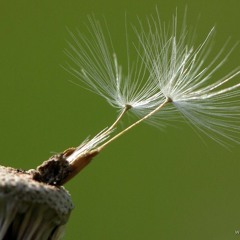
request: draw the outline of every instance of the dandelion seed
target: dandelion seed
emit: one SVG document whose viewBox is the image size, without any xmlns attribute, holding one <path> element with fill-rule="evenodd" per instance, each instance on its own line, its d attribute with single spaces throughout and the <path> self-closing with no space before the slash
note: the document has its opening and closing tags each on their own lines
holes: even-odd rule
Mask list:
<svg viewBox="0 0 240 240">
<path fill-rule="evenodd" d="M 72 38 L 74 43 L 69 42 L 69 49 L 65 51 L 72 63 L 69 63 L 67 70 L 78 79 L 80 80 L 83 86 L 106 99 L 109 104 L 117 108 L 122 110 L 126 108 L 136 112 L 154 107 L 162 96 L 152 78 L 152 77 L 144 63 L 144 59 L 140 58 L 136 59 L 135 63 L 128 63 L 129 69 L 124 72 L 121 66 L 118 62 L 117 56 L 113 47 L 110 35 L 104 36 L 102 28 L 97 20 L 89 18 L 90 28 L 89 27 L 90 38 L 78 32 L 77 36 L 70 32 Z"/>
<path fill-rule="evenodd" d="M 210 59 L 211 43 L 214 31 L 213 27 L 203 42 L 197 47 L 189 45 L 187 40 L 188 34 L 185 24 L 181 32 L 177 35 L 177 16 L 173 18 L 172 29 L 169 34 L 161 30 L 165 28 L 160 21 L 159 15 L 156 20 L 153 18 L 148 20 L 148 34 L 142 28 L 142 33 L 138 34 L 138 38 L 144 50 L 145 58 L 147 57 L 148 66 L 154 72 L 156 83 L 164 96 L 170 98 L 174 107 L 196 128 L 201 132 L 223 145 L 227 146 L 229 140 L 239 143 L 239 130 L 240 103 L 239 99 L 240 93 L 240 82 L 229 87 L 227 84 L 240 74 L 240 68 L 235 69 L 230 73 L 218 80 L 215 80 L 214 73 L 218 71 L 228 59 L 232 49 L 224 56 L 224 51 L 227 46 L 227 43 L 214 58 Z M 167 116 L 162 110 L 156 114 L 150 121 L 157 125 L 162 123 Z M 174 118 L 171 107 L 167 113 Z"/>
</svg>

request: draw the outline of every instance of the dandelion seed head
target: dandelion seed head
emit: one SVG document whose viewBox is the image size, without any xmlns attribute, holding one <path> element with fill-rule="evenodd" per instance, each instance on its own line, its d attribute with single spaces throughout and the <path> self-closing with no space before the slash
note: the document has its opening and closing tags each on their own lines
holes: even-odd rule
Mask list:
<svg viewBox="0 0 240 240">
<path fill-rule="evenodd" d="M 161 21 L 158 10 L 155 16 L 148 17 L 145 24 L 139 21 L 140 27 L 133 27 L 137 37 L 137 42 L 133 46 L 137 54 L 134 62 L 127 56 L 127 68 L 123 69 L 114 50 L 109 31 L 106 36 L 100 24 L 95 18 L 90 18 L 89 38 L 79 32 L 77 36 L 70 32 L 73 42 L 69 42 L 69 48 L 66 52 L 71 62 L 68 70 L 73 75 L 88 89 L 105 98 L 109 104 L 118 109 L 124 109 L 129 108 L 138 118 L 142 118 L 152 124 L 161 128 L 184 119 L 195 129 L 221 144 L 226 145 L 230 142 L 239 143 L 239 123 L 240 109 L 239 105 L 240 83 L 235 83 L 235 79 L 240 75 L 240 68 L 235 69 L 221 78 L 216 78 L 218 71 L 223 68 L 234 48 L 229 48 L 229 41 L 224 45 L 214 57 L 212 53 L 214 33 L 216 28 L 212 28 L 200 44 L 195 44 L 193 35 L 187 28 L 185 16 L 183 22 L 179 28 L 177 13 L 173 17 L 172 23 L 168 25 Z M 129 46 L 127 42 L 127 54 Z"/>
</svg>

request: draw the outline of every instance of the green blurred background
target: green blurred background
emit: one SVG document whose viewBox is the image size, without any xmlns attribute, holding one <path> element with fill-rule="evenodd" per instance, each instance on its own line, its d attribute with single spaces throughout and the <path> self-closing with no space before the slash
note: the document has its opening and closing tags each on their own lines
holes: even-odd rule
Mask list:
<svg viewBox="0 0 240 240">
<path fill-rule="evenodd" d="M 202 39 L 214 24 L 217 28 L 216 44 L 220 48 L 230 35 L 232 44 L 240 40 L 239 16 L 240 0 L 199 0 L 193 1 L 145 0 L 128 0 L 116 1 L 98 0 L 16 1 L 0 1 L 0 68 L 1 72 L 0 89 L 0 108 L 1 164 L 24 169 L 34 168 L 54 153 L 79 144 L 88 136 L 92 136 L 107 126 L 114 120 L 116 113 L 103 99 L 69 82 L 71 76 L 60 67 L 68 60 L 63 51 L 69 38 L 66 27 L 72 30 L 76 28 L 83 29 L 88 15 L 94 13 L 97 18 L 105 17 L 114 40 L 123 38 L 125 13 L 129 21 L 136 21 L 136 16 L 142 18 L 154 12 L 157 5 L 162 19 L 169 22 L 177 6 L 179 17 L 183 14 L 186 5 L 188 8 L 188 23 L 193 26 L 197 23 L 198 27 L 197 38 Z M 234 147 L 229 151 L 205 138 L 203 143 L 187 125 L 180 125 L 162 132 L 150 126 L 143 124 L 115 142 L 103 152 L 78 176 L 66 185 L 72 196 L 75 206 L 68 224 L 64 239 L 105 240 L 143 240 L 147 239 L 182 240 L 223 240 L 240 239 L 240 235 L 235 235 L 235 230 L 240 230 L 240 170 L 239 147 Z M 231 59 L 218 74 L 225 74 L 240 64 L 240 46 L 233 53 Z M 117 40 L 115 47 L 120 54 L 125 43 Z"/>
</svg>

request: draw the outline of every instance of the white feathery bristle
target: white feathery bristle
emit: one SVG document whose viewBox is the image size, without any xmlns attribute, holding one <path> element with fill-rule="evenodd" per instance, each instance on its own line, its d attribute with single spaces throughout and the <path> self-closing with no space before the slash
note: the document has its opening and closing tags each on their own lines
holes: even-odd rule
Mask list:
<svg viewBox="0 0 240 240">
<path fill-rule="evenodd" d="M 106 128 L 100 132 L 95 136 L 91 139 L 89 141 L 89 138 L 85 139 L 76 149 L 71 155 L 67 157 L 67 161 L 71 162 L 70 163 L 76 159 L 83 154 L 84 154 L 96 148 L 101 143 L 105 141 L 114 130 L 115 129 L 108 131 L 108 129 Z"/>
<path fill-rule="evenodd" d="M 234 79 L 240 75 L 240 68 L 234 70 L 220 79 L 214 79 L 219 69 L 223 67 L 234 48 L 227 51 L 228 41 L 214 57 L 210 58 L 213 42 L 214 28 L 211 29 L 201 44 L 193 45 L 194 38 L 187 29 L 185 16 L 180 29 L 178 29 L 178 20 L 177 15 L 173 16 L 172 23 L 168 26 L 160 20 L 158 10 L 156 16 L 147 17 L 147 30 L 144 23 L 140 22 L 140 28 L 134 28 L 138 42 L 133 44 L 137 54 L 135 64 L 130 61 L 128 39 L 126 44 L 127 62 L 127 72 L 123 72 L 113 48 L 111 38 L 109 34 L 105 37 L 99 22 L 94 18 L 90 18 L 89 36 L 87 37 L 79 32 L 77 36 L 70 32 L 74 43 L 69 43 L 70 50 L 66 52 L 74 66 L 69 66 L 69 72 L 79 79 L 87 88 L 103 97 L 114 107 L 124 109 L 127 105 L 131 106 L 131 111 L 140 118 L 147 116 L 148 122 L 159 127 L 164 127 L 170 123 L 185 119 L 201 132 L 218 142 L 224 145 L 228 140 L 239 143 L 239 125 L 240 108 L 238 99 L 240 95 L 240 83 L 234 83 Z M 103 140 L 98 136 L 81 147 L 80 152 L 95 141 Z M 155 113 L 155 109 L 163 103 L 166 99 L 170 100 L 160 111 Z"/>
<path fill-rule="evenodd" d="M 225 55 L 227 42 L 216 56 L 211 59 L 210 55 L 212 48 L 212 41 L 214 30 L 213 27 L 201 45 L 195 47 L 190 45 L 188 39 L 191 38 L 184 22 L 181 30 L 177 32 L 177 16 L 174 17 L 172 25 L 167 28 L 160 20 L 158 13 L 156 18 L 148 19 L 148 32 L 146 33 L 141 24 L 141 31 L 137 32 L 138 38 L 143 49 L 144 57 L 148 59 L 147 61 L 149 68 L 152 68 L 155 81 L 163 95 L 171 99 L 174 107 L 166 107 L 149 119 L 150 123 L 159 126 L 165 125 L 171 119 L 177 121 L 181 119 L 181 115 L 198 130 L 207 135 L 214 140 L 225 146 L 228 144 L 228 140 L 239 143 L 240 139 L 239 135 L 240 125 L 240 101 L 238 100 L 240 95 L 240 83 L 234 83 L 234 78 L 240 74 L 240 67 L 234 70 L 219 80 L 215 80 L 214 74 L 224 65 L 233 49 L 232 47 Z M 176 114 L 176 110 L 182 114 Z"/>
<path fill-rule="evenodd" d="M 145 63 L 145 59 L 139 56 L 134 63 L 130 62 L 128 50 L 128 42 L 126 45 L 127 50 L 126 51 L 128 66 L 126 71 L 123 71 L 113 47 L 110 35 L 104 36 L 104 30 L 95 18 L 89 18 L 90 27 L 88 29 L 89 36 L 84 35 L 80 32 L 76 35 L 70 31 L 70 33 L 72 40 L 68 42 L 69 49 L 65 51 L 71 62 L 68 65 L 67 70 L 80 81 L 74 82 L 101 96 L 106 99 L 109 104 L 119 109 L 123 109 L 127 105 L 131 106 L 131 110 L 136 111 L 155 107 L 163 97 L 161 92 L 159 92 L 158 87 L 155 83 L 149 70 Z"/>
</svg>

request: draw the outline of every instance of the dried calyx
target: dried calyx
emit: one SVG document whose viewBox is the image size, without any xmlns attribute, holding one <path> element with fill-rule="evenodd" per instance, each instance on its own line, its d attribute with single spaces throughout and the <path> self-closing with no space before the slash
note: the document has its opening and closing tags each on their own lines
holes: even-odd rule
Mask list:
<svg viewBox="0 0 240 240">
<path fill-rule="evenodd" d="M 75 150 L 75 148 L 70 148 L 63 152 L 63 153 L 52 156 L 50 159 L 44 162 L 39 166 L 38 166 L 36 170 L 31 170 L 27 173 L 31 174 L 33 179 L 39 182 L 42 182 L 51 185 L 57 186 L 61 186 L 71 179 L 72 178 L 78 173 L 87 165 L 89 164 L 93 157 L 97 155 L 99 151 L 95 150 L 87 151 L 79 156 L 70 163 L 68 160 L 68 156 L 70 156 Z"/>
</svg>

